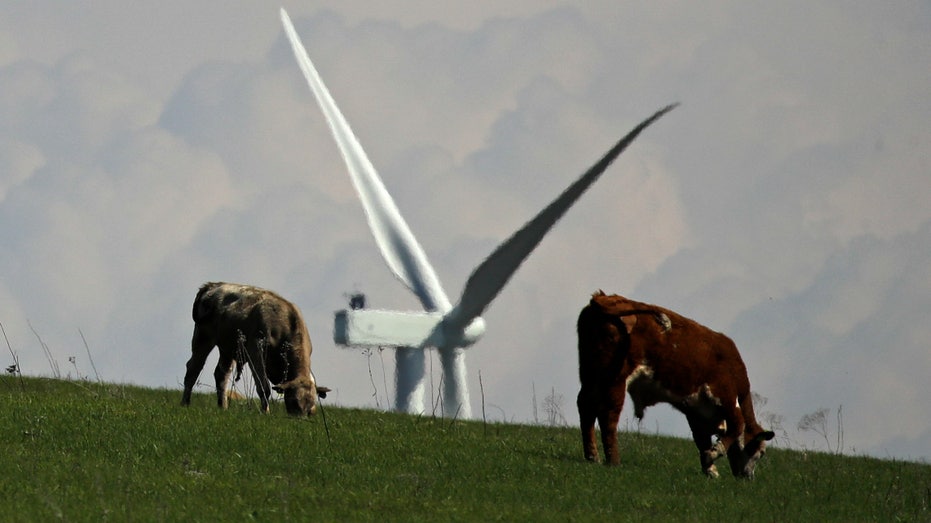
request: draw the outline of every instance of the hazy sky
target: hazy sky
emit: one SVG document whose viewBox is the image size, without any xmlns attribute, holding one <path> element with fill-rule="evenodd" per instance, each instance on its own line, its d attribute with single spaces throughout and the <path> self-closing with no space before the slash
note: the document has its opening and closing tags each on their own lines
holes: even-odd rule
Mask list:
<svg viewBox="0 0 931 523">
<path fill-rule="evenodd" d="M 885 457 L 931 460 L 931 48 L 931 4 L 924 2 L 638 2 L 484 1 L 455 4 L 416 1 L 371 3 L 338 1 L 284 3 L 316 64 L 455 301 L 471 269 L 639 121 L 671 101 L 683 104 L 646 131 L 552 231 L 485 314 L 489 332 L 467 355 L 474 414 L 496 421 L 547 422 L 547 398 L 569 425 L 577 424 L 576 316 L 598 288 L 674 309 L 734 338 L 748 366 L 764 423 L 778 422 L 779 444 L 824 450 L 843 431 L 843 451 Z M 315 345 L 313 364 L 319 382 L 334 389 L 330 404 L 384 409 L 393 399 L 393 354 L 340 348 L 332 342 L 332 316 L 352 291 L 364 291 L 373 307 L 415 309 L 419 303 L 387 270 L 372 240 L 340 156 L 286 43 L 274 3 L 223 0 L 191 2 L 15 2 L 0 16 L 0 320 L 26 375 L 53 374 L 34 328 L 64 375 L 95 377 L 78 329 L 84 334 L 101 380 L 179 389 L 190 347 L 190 304 L 202 281 L 227 280 L 273 288 L 302 307 Z M 641 430 L 688 436 L 684 418 L 665 406 L 649 409 Z M 827 408 L 826 437 L 796 428 L 802 416 Z M 429 400 L 439 388 L 439 361 L 433 356 Z M 201 377 L 206 392 L 212 380 L 212 360 Z M 627 410 L 621 425 L 636 430 Z"/>
</svg>

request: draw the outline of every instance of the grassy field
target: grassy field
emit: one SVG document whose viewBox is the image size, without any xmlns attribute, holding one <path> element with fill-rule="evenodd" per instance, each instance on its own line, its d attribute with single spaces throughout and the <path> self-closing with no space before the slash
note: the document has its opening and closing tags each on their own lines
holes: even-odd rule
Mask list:
<svg viewBox="0 0 931 523">
<path fill-rule="evenodd" d="M 179 407 L 180 391 L 147 389 L 118 385 L 7 376 L 1 378 L 0 455 L 0 521 L 249 521 L 594 521 L 608 518 L 629 521 L 931 521 L 931 465 L 772 449 L 759 466 L 755 481 L 739 481 L 727 475 L 712 481 L 702 475 L 691 440 L 622 432 L 620 468 L 610 468 L 583 462 L 577 429 L 467 422 L 325 406 L 324 416 L 301 420 L 287 416 L 280 402 L 273 405 L 271 415 L 260 415 L 254 401 L 237 402 L 229 411 L 218 411 L 211 395 L 197 394 L 190 408 Z"/>
</svg>

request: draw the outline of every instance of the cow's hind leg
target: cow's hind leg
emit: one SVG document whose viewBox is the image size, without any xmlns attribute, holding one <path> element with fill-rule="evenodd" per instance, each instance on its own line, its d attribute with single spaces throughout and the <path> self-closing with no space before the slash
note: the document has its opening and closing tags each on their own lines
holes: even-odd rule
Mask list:
<svg viewBox="0 0 931 523">
<path fill-rule="evenodd" d="M 229 379 L 236 361 L 221 350 L 219 360 L 215 369 L 214 374 L 216 385 L 217 402 L 219 407 L 223 409 L 228 408 L 228 395 L 227 390 Z"/>
<path fill-rule="evenodd" d="M 626 381 L 626 376 L 620 381 L 621 385 L 616 385 L 607 389 L 604 394 L 598 394 L 601 398 L 596 408 L 597 416 L 605 457 L 605 464 L 611 466 L 618 465 L 620 461 L 618 447 L 617 427 L 627 392 L 625 385 Z"/>
<path fill-rule="evenodd" d="M 189 405 L 193 388 L 206 361 L 215 344 L 213 338 L 207 334 L 205 330 L 196 324 L 192 338 L 192 354 L 186 365 L 186 372 L 184 380 L 184 388 L 181 405 Z"/>
<path fill-rule="evenodd" d="M 601 434 L 602 444 L 605 456 L 605 465 L 614 466 L 620 464 L 618 445 L 617 428 L 623 403 L 621 401 L 621 405 L 606 405 L 602 408 L 600 408 L 597 416 Z"/>
<path fill-rule="evenodd" d="M 595 435 L 595 423 L 596 419 L 595 406 L 595 402 L 587 390 L 583 388 L 579 393 L 577 403 L 580 421 L 581 433 L 584 455 L 586 460 L 596 462 L 598 461 L 599 457 Z"/>
</svg>

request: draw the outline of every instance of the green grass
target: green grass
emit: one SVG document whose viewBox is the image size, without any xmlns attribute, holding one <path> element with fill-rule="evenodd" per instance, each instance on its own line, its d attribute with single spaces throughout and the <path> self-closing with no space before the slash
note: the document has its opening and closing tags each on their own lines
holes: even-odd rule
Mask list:
<svg viewBox="0 0 931 523">
<path fill-rule="evenodd" d="M 236 402 L 227 412 L 217 410 L 212 395 L 196 394 L 190 408 L 179 407 L 180 391 L 137 388 L 129 386 L 6 376 L 0 379 L 0 446 L 1 521 L 253 521 L 590 521 L 610 519 L 634 521 L 931 521 L 931 465 L 772 448 L 758 467 L 755 481 L 739 481 L 726 475 L 715 481 L 703 477 L 691 440 L 622 432 L 620 468 L 609 468 L 584 462 L 577 429 L 467 422 L 325 406 L 326 418 L 298 419 L 286 416 L 280 403 L 273 404 L 271 415 L 261 415 L 253 401 Z"/>
</svg>

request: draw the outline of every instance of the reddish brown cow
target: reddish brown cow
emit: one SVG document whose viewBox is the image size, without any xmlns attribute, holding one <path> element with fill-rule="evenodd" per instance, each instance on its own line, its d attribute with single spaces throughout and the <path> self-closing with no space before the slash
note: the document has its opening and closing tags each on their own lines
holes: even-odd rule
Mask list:
<svg viewBox="0 0 931 523">
<path fill-rule="evenodd" d="M 599 460 L 594 427 L 597 418 L 607 465 L 618 465 L 617 426 L 627 391 L 631 395 L 637 419 L 642 419 L 645 408 L 661 402 L 669 403 L 686 416 L 699 452 L 702 470 L 711 477 L 719 476 L 713 461 L 726 453 L 733 474 L 738 477 L 752 478 L 756 463 L 765 452 L 766 442 L 774 437 L 774 432 L 762 429 L 755 418 L 746 368 L 732 340 L 670 310 L 598 291 L 581 312 L 577 323 L 581 389 L 577 400 L 585 458 L 592 461 Z M 712 436 L 717 436 L 717 444 L 712 443 Z"/>
<path fill-rule="evenodd" d="M 219 360 L 214 373 L 219 407 L 224 408 L 228 405 L 227 384 L 234 367 L 238 369 L 237 380 L 244 363 L 250 365 L 263 412 L 269 410 L 270 382 L 276 385 L 274 389 L 283 394 L 287 413 L 297 415 L 315 414 L 317 397 L 325 397 L 328 388 L 317 387 L 310 366 L 312 347 L 302 315 L 297 307 L 274 292 L 251 286 L 228 283 L 207 283 L 200 288 L 194 301 L 192 314 L 195 325 L 192 341 L 192 355 L 186 367 L 182 405 L 190 404 L 192 390 L 209 354 L 215 346 L 219 348 Z"/>
</svg>

